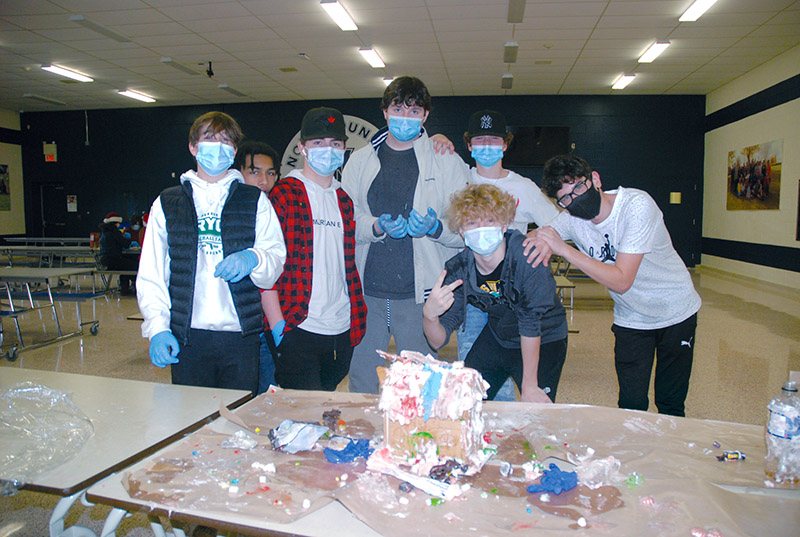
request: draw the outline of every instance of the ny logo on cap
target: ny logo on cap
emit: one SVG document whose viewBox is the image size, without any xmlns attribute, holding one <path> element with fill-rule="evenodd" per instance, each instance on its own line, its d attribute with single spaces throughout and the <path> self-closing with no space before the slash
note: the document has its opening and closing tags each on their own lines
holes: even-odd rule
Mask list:
<svg viewBox="0 0 800 537">
<path fill-rule="evenodd" d="M 487 114 L 487 115 L 482 116 L 480 119 L 481 124 L 480 122 L 481 129 L 491 129 L 492 127 L 492 120 L 491 116 Z"/>
</svg>

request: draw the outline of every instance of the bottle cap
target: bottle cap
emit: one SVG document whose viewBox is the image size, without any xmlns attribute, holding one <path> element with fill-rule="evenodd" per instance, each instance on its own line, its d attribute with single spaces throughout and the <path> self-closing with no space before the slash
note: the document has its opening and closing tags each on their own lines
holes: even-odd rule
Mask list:
<svg viewBox="0 0 800 537">
<path fill-rule="evenodd" d="M 783 385 L 782 389 L 785 391 L 794 392 L 798 392 L 798 389 L 796 381 L 786 381 Z"/>
</svg>

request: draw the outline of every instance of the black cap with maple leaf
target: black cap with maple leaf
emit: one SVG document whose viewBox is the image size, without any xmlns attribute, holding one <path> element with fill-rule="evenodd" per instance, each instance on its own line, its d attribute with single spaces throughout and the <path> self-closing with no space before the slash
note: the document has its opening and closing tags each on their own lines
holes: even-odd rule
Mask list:
<svg viewBox="0 0 800 537">
<path fill-rule="evenodd" d="M 343 141 L 347 141 L 346 129 L 343 117 L 340 111 L 332 108 L 322 107 L 310 109 L 305 115 L 302 121 L 300 140 L 304 142 L 311 139 L 332 138 Z"/>
</svg>

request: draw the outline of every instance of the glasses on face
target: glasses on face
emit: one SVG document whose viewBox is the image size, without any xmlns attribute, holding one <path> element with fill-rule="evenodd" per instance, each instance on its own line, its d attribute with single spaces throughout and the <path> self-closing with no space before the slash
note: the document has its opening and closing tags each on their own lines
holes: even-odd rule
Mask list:
<svg viewBox="0 0 800 537">
<path fill-rule="evenodd" d="M 589 178 L 585 178 L 584 180 L 576 183 L 571 192 L 564 195 L 557 199 L 557 204 L 563 208 L 567 208 L 571 204 L 573 199 L 578 196 L 586 192 L 589 188 Z"/>
</svg>

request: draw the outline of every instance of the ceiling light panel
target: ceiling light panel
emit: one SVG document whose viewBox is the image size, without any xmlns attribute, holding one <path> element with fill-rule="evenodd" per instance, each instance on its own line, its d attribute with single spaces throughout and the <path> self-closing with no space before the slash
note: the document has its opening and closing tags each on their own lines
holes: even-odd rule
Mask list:
<svg viewBox="0 0 800 537">
<path fill-rule="evenodd" d="M 697 0 L 679 17 L 679 22 L 693 22 L 697 20 L 711 7 L 715 4 L 717 0 Z"/>
<path fill-rule="evenodd" d="M 157 101 L 154 98 L 131 90 L 121 90 L 117 92 L 124 96 L 147 103 L 152 103 Z"/>
<path fill-rule="evenodd" d="M 92 78 L 77 72 L 59 66 L 53 65 L 46 65 L 41 67 L 43 70 L 66 77 L 81 82 L 93 82 L 94 80 Z"/>
<path fill-rule="evenodd" d="M 163 63 L 171 67 L 188 74 L 193 75 L 199 75 L 199 72 L 185 65 L 175 61 L 170 57 L 163 57 L 159 60 Z"/>
<path fill-rule="evenodd" d="M 130 42 L 130 39 L 126 36 L 107 27 L 85 18 L 83 14 L 73 14 L 68 18 L 73 22 L 100 34 L 115 40 L 116 41 L 125 43 Z"/>
<path fill-rule="evenodd" d="M 336 0 L 321 0 L 320 4 L 325 10 L 332 20 L 340 27 L 342 31 L 353 31 L 358 30 L 358 27 L 342 4 Z"/>
<path fill-rule="evenodd" d="M 649 47 L 646 51 L 638 60 L 639 63 L 651 63 L 670 46 L 670 42 L 656 42 Z"/>
<path fill-rule="evenodd" d="M 372 48 L 367 47 L 363 47 L 359 49 L 359 51 L 366 61 L 374 68 L 381 68 L 385 67 L 385 64 L 378 53 Z"/>
<path fill-rule="evenodd" d="M 218 88 L 221 89 L 238 97 L 246 97 L 246 94 L 243 93 L 239 91 L 234 88 L 229 87 L 228 85 L 223 83 L 218 85 Z"/>
<path fill-rule="evenodd" d="M 65 106 L 68 104 L 67 103 L 59 100 L 36 94 L 28 93 L 24 93 L 22 98 L 34 100 L 50 104 Z"/>
<path fill-rule="evenodd" d="M 620 90 L 626 88 L 636 77 L 635 73 L 629 75 L 625 74 L 620 76 L 614 83 L 611 88 L 615 90 Z"/>
</svg>

